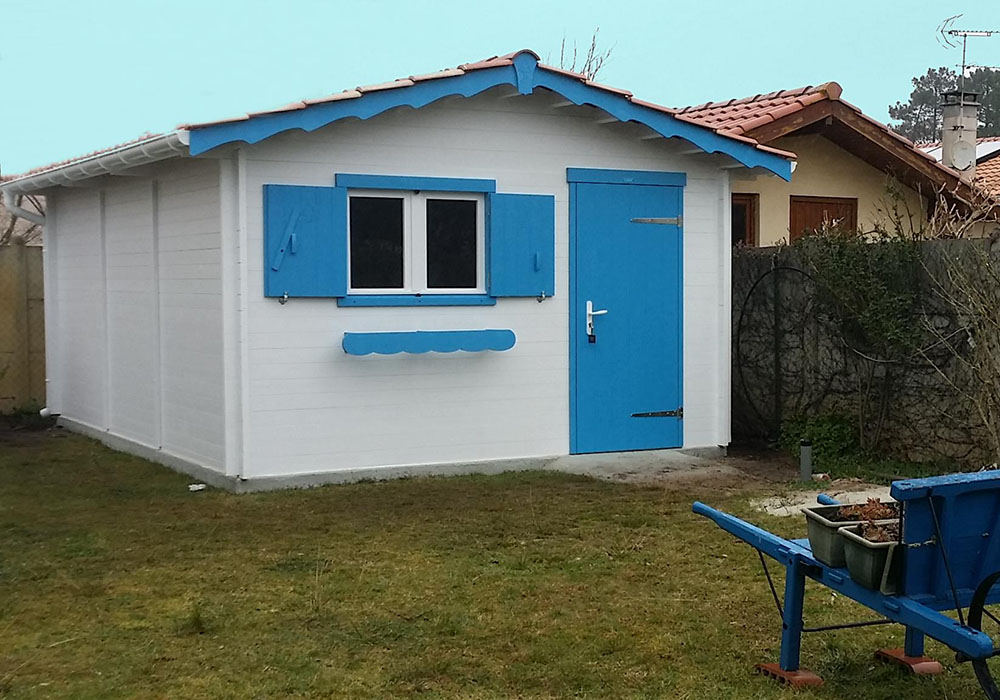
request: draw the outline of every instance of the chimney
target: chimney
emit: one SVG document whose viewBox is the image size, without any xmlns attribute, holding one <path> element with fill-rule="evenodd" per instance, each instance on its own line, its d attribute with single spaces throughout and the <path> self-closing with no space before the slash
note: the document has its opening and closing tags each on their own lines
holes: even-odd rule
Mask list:
<svg viewBox="0 0 1000 700">
<path fill-rule="evenodd" d="M 963 89 L 959 89 L 943 93 L 942 114 L 943 119 L 942 134 L 942 164 L 959 171 L 963 179 L 971 181 L 975 174 L 978 119 L 978 93 Z"/>
</svg>

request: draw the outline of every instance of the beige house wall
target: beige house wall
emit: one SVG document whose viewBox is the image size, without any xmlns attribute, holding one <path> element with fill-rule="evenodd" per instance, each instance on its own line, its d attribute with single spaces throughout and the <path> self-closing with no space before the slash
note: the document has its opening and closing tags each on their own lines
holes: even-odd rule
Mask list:
<svg viewBox="0 0 1000 700">
<path fill-rule="evenodd" d="M 858 199 L 858 223 L 862 230 L 870 230 L 875 223 L 884 218 L 890 203 L 887 191 L 889 179 L 886 173 L 872 166 L 819 135 L 801 135 L 781 138 L 767 145 L 797 153 L 798 161 L 790 183 L 773 176 L 746 176 L 732 179 L 732 192 L 737 193 L 755 193 L 759 195 L 758 246 L 769 246 L 788 239 L 790 197 L 794 195 L 854 198 Z M 926 205 L 923 198 L 913 190 L 904 189 L 902 212 L 912 218 L 913 229 L 917 230 L 925 219 Z"/>
</svg>

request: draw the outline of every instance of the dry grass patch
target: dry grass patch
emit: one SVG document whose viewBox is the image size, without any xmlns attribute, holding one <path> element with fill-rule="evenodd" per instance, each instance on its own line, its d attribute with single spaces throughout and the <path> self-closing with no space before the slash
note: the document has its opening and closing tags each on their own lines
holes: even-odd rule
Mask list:
<svg viewBox="0 0 1000 700">
<path fill-rule="evenodd" d="M 31 440 L 0 441 L 0 694 L 9 697 L 272 697 L 277 696 L 396 697 L 420 692 L 427 697 L 569 697 L 784 698 L 787 692 L 750 673 L 754 662 L 776 659 L 780 624 L 751 551 L 689 511 L 692 499 L 700 498 L 788 534 L 805 531 L 802 522 L 752 513 L 747 502 L 760 488 L 736 492 L 709 486 L 682 491 L 608 483 L 551 473 L 416 479 L 239 496 L 212 490 L 189 494 L 185 477 L 82 438 L 53 431 Z M 795 698 L 935 699 L 976 697 L 971 669 L 952 666 L 942 678 L 913 680 L 873 662 L 872 650 L 901 640 L 901 632 L 881 628 L 810 637 L 805 642 L 804 662 L 829 681 L 824 688 Z M 810 623 L 864 618 L 857 607 L 812 587 L 807 603 Z M 948 651 L 932 645 L 930 651 L 949 663 Z"/>
</svg>

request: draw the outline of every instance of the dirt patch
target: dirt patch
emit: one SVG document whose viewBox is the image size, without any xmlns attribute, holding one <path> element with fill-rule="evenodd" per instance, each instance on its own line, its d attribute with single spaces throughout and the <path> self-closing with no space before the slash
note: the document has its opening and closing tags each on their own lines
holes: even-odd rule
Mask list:
<svg viewBox="0 0 1000 700">
<path fill-rule="evenodd" d="M 661 465 L 653 465 L 640 462 L 633 468 L 616 469 L 612 466 L 603 474 L 595 473 L 591 474 L 609 480 L 640 484 L 686 487 L 709 483 L 721 492 L 731 495 L 747 491 L 758 491 L 771 485 L 780 483 L 785 484 L 797 478 L 798 468 L 794 461 L 784 452 L 733 447 L 725 457 L 699 457 L 680 455 Z"/>
<path fill-rule="evenodd" d="M 864 504 L 870 499 L 878 499 L 886 502 L 891 501 L 888 486 L 880 486 L 853 479 L 843 479 L 824 483 L 814 488 L 788 492 L 766 498 L 753 501 L 752 505 L 755 509 L 776 516 L 785 517 L 801 515 L 801 507 L 816 505 L 818 495 L 823 493 L 839 501 L 849 504 Z"/>
<path fill-rule="evenodd" d="M 41 429 L 24 426 L 15 421 L 9 420 L 7 416 L 0 416 L 0 446 L 14 447 L 42 445 L 61 433 L 62 429 L 52 426 L 48 426 Z"/>
</svg>

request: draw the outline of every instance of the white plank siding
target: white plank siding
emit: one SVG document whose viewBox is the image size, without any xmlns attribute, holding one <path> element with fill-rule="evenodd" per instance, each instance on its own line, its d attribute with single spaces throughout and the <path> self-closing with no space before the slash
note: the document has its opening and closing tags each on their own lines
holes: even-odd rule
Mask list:
<svg viewBox="0 0 1000 700">
<path fill-rule="evenodd" d="M 158 224 L 161 303 L 163 447 L 168 452 L 192 459 L 203 465 L 222 470 L 224 457 L 221 248 L 220 221 L 219 167 L 215 161 L 186 161 L 158 175 Z"/>
<path fill-rule="evenodd" d="M 55 266 L 56 284 L 55 313 L 59 352 L 56 358 L 57 367 L 48 376 L 59 376 L 61 383 L 57 392 L 60 399 L 58 410 L 78 421 L 94 427 L 106 428 L 105 403 L 105 345 L 104 278 L 102 248 L 100 192 L 92 190 L 68 190 L 59 193 L 58 197 L 49 199 L 49 205 L 57 209 L 58 224 Z M 52 305 L 48 303 L 46 313 L 53 313 Z"/>
<path fill-rule="evenodd" d="M 728 392 L 728 346 L 721 348 L 729 321 L 728 287 L 720 281 L 728 251 L 728 227 L 723 200 L 728 194 L 728 178 L 715 157 L 680 155 L 690 144 L 638 138 L 650 133 L 640 126 L 595 123 L 601 113 L 591 108 L 554 109 L 547 94 L 504 99 L 490 95 L 447 101 L 420 110 L 400 109 L 372 119 L 332 125 L 313 133 L 292 132 L 243 149 L 246 162 L 248 395 L 244 476 L 276 476 L 380 466 L 457 462 L 566 454 L 569 448 L 568 235 L 567 166 L 686 172 L 684 244 L 685 328 L 684 361 L 685 445 L 691 448 L 728 443 L 728 406 L 719 399 Z M 557 296 L 541 304 L 532 299 L 500 299 L 495 307 L 338 307 L 334 300 L 292 299 L 284 306 L 263 297 L 262 186 L 271 183 L 332 186 L 336 172 L 496 179 L 499 192 L 555 194 L 557 225 Z M 508 353 L 348 357 L 339 347 L 344 331 L 483 328 L 513 328 L 518 344 Z"/>
<path fill-rule="evenodd" d="M 160 167 L 154 177 L 110 178 L 89 189 L 62 189 L 48 198 L 54 211 L 49 272 L 56 299 L 46 308 L 57 320 L 49 375 L 57 401 L 53 409 L 78 423 L 220 472 L 224 462 L 222 402 L 222 350 L 219 183 L 217 162 L 192 160 Z"/>
<path fill-rule="evenodd" d="M 108 353 L 110 430 L 119 435 L 153 446 L 160 445 L 159 404 L 158 314 L 153 208 L 154 187 L 149 181 L 125 181 L 105 190 L 105 248 L 107 257 L 109 341 Z"/>
</svg>

